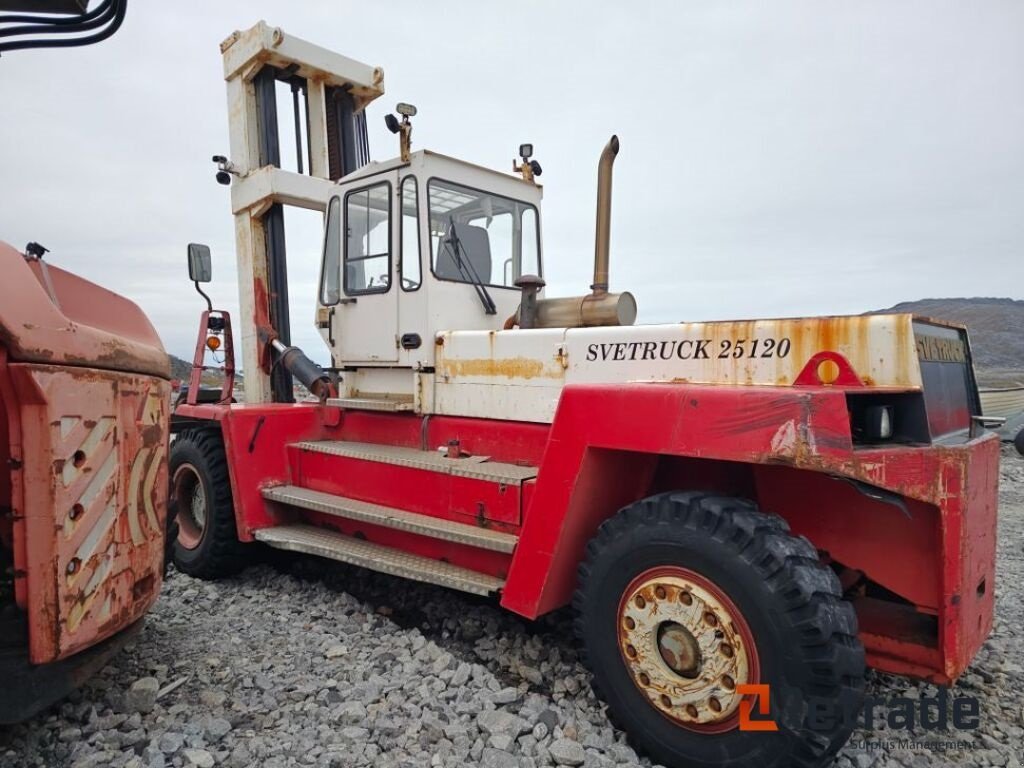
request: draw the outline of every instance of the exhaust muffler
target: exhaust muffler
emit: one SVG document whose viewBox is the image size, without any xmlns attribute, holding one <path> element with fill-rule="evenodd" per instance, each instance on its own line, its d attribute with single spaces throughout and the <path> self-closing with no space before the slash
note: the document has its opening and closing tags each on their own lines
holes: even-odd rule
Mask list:
<svg viewBox="0 0 1024 768">
<path fill-rule="evenodd" d="M 599 162 L 596 212 L 595 251 L 592 293 L 583 296 L 545 299 L 535 299 L 536 293 L 544 285 L 542 280 L 523 281 L 524 296 L 518 314 L 518 323 L 521 328 L 546 328 L 632 325 L 636 321 L 637 307 L 635 299 L 630 292 L 609 293 L 610 233 L 611 212 L 612 168 L 619 149 L 619 140 L 614 134 L 602 151 Z"/>
</svg>

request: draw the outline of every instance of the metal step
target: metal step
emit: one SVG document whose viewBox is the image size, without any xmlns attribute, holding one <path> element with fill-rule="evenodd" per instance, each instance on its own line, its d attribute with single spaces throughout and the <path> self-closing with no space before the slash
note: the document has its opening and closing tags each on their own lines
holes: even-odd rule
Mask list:
<svg viewBox="0 0 1024 768">
<path fill-rule="evenodd" d="M 518 540 L 516 535 L 379 505 L 295 486 L 279 486 L 263 489 L 262 494 L 265 499 L 305 509 L 461 544 L 504 553 L 512 553 Z"/>
<path fill-rule="evenodd" d="M 490 461 L 488 456 L 472 456 L 460 458 L 449 458 L 439 451 L 422 451 L 418 449 L 387 445 L 340 441 L 309 441 L 293 444 L 302 450 L 414 468 L 418 469 L 518 486 L 525 480 L 536 478 L 538 468 Z"/>
<path fill-rule="evenodd" d="M 404 397 L 388 396 L 372 397 L 365 396 L 361 397 L 328 398 L 326 402 L 328 406 L 340 407 L 346 409 L 393 412 L 406 411 L 411 411 L 415 408 L 412 396 Z"/>
<path fill-rule="evenodd" d="M 479 595 L 487 595 L 500 591 L 504 584 L 504 580 L 449 564 L 360 540 L 326 529 L 300 524 L 261 529 L 254 532 L 255 539 L 275 548 L 320 556 L 400 577 L 439 585 Z"/>
</svg>

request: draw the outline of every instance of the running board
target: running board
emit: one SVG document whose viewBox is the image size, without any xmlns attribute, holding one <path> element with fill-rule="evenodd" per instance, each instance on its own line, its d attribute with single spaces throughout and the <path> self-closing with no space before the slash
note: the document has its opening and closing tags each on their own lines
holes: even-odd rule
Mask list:
<svg viewBox="0 0 1024 768">
<path fill-rule="evenodd" d="M 275 548 L 319 556 L 399 577 L 434 584 L 484 596 L 500 591 L 504 584 L 503 580 L 436 560 L 415 555 L 350 537 L 327 529 L 306 525 L 289 525 L 260 529 L 254 532 L 256 540 Z"/>
<path fill-rule="evenodd" d="M 503 553 L 512 553 L 518 540 L 516 535 L 379 505 L 300 487 L 286 485 L 262 489 L 262 495 L 267 500 L 348 519 L 412 533 L 437 539 Z"/>
<path fill-rule="evenodd" d="M 383 463 L 512 485 L 518 485 L 537 476 L 538 468 L 490 461 L 488 456 L 471 456 L 451 459 L 439 451 L 426 451 L 398 446 L 342 441 L 307 441 L 292 444 L 300 450 Z"/>
</svg>

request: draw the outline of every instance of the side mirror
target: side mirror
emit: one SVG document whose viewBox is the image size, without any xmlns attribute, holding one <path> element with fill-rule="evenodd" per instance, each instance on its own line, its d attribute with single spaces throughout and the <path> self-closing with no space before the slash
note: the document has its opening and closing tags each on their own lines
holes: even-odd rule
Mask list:
<svg viewBox="0 0 1024 768">
<path fill-rule="evenodd" d="M 211 252 L 209 246 L 203 244 L 191 243 L 188 246 L 188 263 L 190 279 L 194 282 L 199 283 L 207 283 L 212 281 L 212 273 Z"/>
</svg>

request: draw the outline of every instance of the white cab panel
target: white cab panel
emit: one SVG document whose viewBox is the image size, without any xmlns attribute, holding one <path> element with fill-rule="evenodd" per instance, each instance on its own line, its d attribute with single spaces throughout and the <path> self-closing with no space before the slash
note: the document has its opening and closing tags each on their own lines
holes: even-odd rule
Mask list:
<svg viewBox="0 0 1024 768">
<path fill-rule="evenodd" d="M 565 379 L 562 351 L 565 329 L 541 329 L 537 330 L 448 332 L 439 335 L 436 350 L 434 413 L 523 421 L 546 422 L 552 419 Z"/>
</svg>

